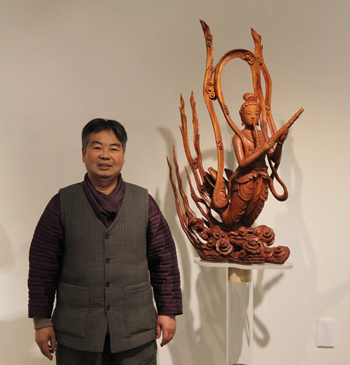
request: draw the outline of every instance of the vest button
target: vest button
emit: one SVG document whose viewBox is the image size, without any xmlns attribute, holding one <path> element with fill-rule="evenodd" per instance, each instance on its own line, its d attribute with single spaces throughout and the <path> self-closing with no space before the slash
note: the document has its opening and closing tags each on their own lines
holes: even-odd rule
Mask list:
<svg viewBox="0 0 350 365">
<path fill-rule="evenodd" d="M 107 265 L 109 262 L 110 264 L 110 259 L 108 257 L 106 260 Z"/>
<path fill-rule="evenodd" d="M 110 234 L 107 233 L 105 236 L 106 239 L 109 239 L 110 238 Z"/>
<path fill-rule="evenodd" d="M 106 308 L 107 312 L 108 311 L 110 310 L 110 306 L 108 305 Z"/>
<path fill-rule="evenodd" d="M 109 287 L 110 285 L 110 283 L 108 281 L 106 284 L 106 287 Z"/>
</svg>

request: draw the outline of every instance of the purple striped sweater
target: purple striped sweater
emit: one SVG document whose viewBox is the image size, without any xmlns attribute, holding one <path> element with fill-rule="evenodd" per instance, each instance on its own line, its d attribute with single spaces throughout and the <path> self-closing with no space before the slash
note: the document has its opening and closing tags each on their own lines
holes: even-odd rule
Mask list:
<svg viewBox="0 0 350 365">
<path fill-rule="evenodd" d="M 51 318 L 59 278 L 61 257 L 64 253 L 64 232 L 61 223 L 60 200 L 59 192 L 50 200 L 39 221 L 35 230 L 30 249 L 29 260 L 29 276 L 28 280 L 29 296 L 28 312 L 30 318 Z M 182 314 L 182 298 L 180 286 L 180 279 L 175 244 L 169 227 L 157 204 L 149 194 L 149 219 L 147 233 L 147 255 L 151 282 L 157 307 L 158 314 Z M 83 184 L 86 195 L 96 215 L 107 227 L 111 224 L 118 213 L 124 197 L 125 185 L 120 174 L 117 187 L 111 194 L 105 195 L 94 189 L 86 175 Z"/>
</svg>

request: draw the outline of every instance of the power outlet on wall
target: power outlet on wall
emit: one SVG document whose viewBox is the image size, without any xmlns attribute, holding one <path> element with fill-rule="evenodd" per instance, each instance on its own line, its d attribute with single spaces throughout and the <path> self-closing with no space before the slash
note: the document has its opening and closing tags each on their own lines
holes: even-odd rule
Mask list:
<svg viewBox="0 0 350 365">
<path fill-rule="evenodd" d="M 323 347 L 334 348 L 335 344 L 335 320 L 318 319 L 318 333 L 317 346 L 319 347 Z"/>
</svg>

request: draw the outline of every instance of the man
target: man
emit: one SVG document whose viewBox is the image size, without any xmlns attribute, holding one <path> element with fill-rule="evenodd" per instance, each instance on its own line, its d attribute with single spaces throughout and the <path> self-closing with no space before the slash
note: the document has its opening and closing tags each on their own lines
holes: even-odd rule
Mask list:
<svg viewBox="0 0 350 365">
<path fill-rule="evenodd" d="M 182 304 L 179 273 L 175 247 L 170 230 L 156 203 L 144 188 L 122 181 L 121 171 L 124 164 L 127 135 L 123 126 L 116 121 L 97 118 L 89 122 L 82 131 L 82 158 L 87 170 L 84 181 L 62 189 L 51 199 L 37 225 L 31 245 L 29 258 L 30 264 L 28 284 L 29 290 L 29 317 L 34 318 L 35 339 L 43 355 L 52 360 L 54 351 L 58 365 L 81 365 L 118 364 L 123 365 L 156 364 L 156 339 L 162 336 L 161 347 L 173 339 L 176 328 L 175 315 L 182 313 Z M 157 308 L 157 315 L 153 306 L 152 287 Z M 51 316 L 56 293 L 56 303 L 51 323 Z"/>
</svg>

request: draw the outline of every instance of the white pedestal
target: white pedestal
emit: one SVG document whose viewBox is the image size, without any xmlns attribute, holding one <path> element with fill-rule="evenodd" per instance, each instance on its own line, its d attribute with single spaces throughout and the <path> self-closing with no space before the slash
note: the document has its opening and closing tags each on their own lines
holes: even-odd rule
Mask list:
<svg viewBox="0 0 350 365">
<path fill-rule="evenodd" d="M 226 268 L 228 280 L 226 286 L 226 361 L 225 365 L 253 365 L 252 347 L 253 325 L 253 295 L 252 270 L 287 270 L 292 269 L 293 263 L 286 263 L 282 265 L 278 264 L 271 264 L 247 265 L 228 263 L 221 263 L 202 260 L 198 257 L 193 260 L 197 265 L 212 267 Z"/>
</svg>

